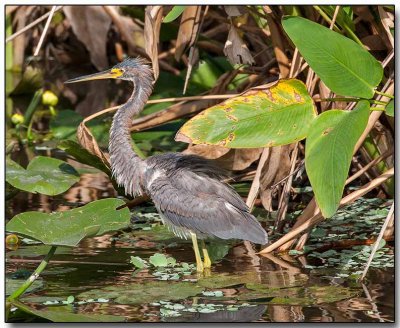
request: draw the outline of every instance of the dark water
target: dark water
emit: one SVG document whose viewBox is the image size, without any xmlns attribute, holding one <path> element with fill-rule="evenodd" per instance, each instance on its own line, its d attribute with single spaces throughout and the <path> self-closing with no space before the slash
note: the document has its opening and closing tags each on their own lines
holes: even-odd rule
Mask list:
<svg viewBox="0 0 400 328">
<path fill-rule="evenodd" d="M 42 275 L 36 290 L 26 294 L 21 300 L 32 311 L 47 318 L 51 315 L 62 315 L 55 320 L 82 321 L 95 315 L 99 321 L 117 321 L 176 322 L 181 321 L 194 322 L 245 321 L 288 322 L 392 322 L 394 318 L 394 268 L 371 268 L 364 285 L 343 275 L 343 271 L 333 267 L 316 267 L 321 259 L 310 256 L 259 257 L 255 253 L 257 249 L 249 248 L 239 242 L 230 244 L 229 250 L 221 244 L 216 249 L 221 252 L 228 250 L 228 254 L 214 264 L 210 273 L 200 276 L 193 271 L 177 280 L 160 281 L 154 269 L 145 269 L 137 273 L 129 262 L 131 255 L 147 259 L 155 253 L 164 253 L 175 258 L 179 262 L 195 263 L 190 242 L 176 238 L 163 228 L 154 217 L 151 225 L 146 225 L 146 218 L 141 218 L 132 228 L 121 233 L 86 239 L 76 248 L 59 248 Z M 85 173 L 77 184 L 62 196 L 53 197 L 20 193 L 6 204 L 8 219 L 20 212 L 38 210 L 46 212 L 63 210 L 98 199 L 116 196 L 106 176 L 99 173 Z M 42 245 L 21 245 L 17 250 L 6 250 L 6 269 L 8 277 L 13 280 L 17 278 L 24 279 L 35 269 L 50 248 Z M 13 308 L 9 321 L 39 321 L 44 320 Z M 74 302 L 66 305 L 45 305 L 46 301 L 64 301 L 70 296 L 74 296 Z M 147 217 L 152 218 L 151 209 Z"/>
</svg>

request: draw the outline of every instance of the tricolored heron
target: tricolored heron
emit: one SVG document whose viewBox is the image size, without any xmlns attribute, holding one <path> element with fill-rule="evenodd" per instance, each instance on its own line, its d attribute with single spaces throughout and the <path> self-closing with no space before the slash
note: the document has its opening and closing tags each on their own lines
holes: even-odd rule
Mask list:
<svg viewBox="0 0 400 328">
<path fill-rule="evenodd" d="M 146 194 L 151 197 L 165 224 L 178 236 L 182 238 L 191 237 L 196 258 L 197 270 L 201 272 L 204 268 L 208 268 L 212 265 L 203 240 L 206 237 L 215 237 L 223 239 L 239 239 L 261 244 L 267 244 L 267 234 L 255 217 L 249 213 L 249 209 L 241 198 L 232 187 L 221 181 L 224 177 L 223 171 L 207 159 L 197 156 L 178 153 L 169 153 L 152 156 L 143 160 L 132 150 L 130 132 L 132 117 L 139 114 L 143 109 L 152 91 L 153 75 L 151 69 L 142 58 L 133 59 L 129 58 L 106 71 L 69 80 L 65 83 L 78 82 L 110 78 L 131 81 L 134 85 L 134 90 L 128 101 L 120 107 L 114 116 L 110 132 L 109 149 L 112 172 L 118 184 L 124 187 L 127 194 L 133 196 Z M 198 245 L 197 238 L 201 239 L 204 262 L 202 262 Z"/>
</svg>

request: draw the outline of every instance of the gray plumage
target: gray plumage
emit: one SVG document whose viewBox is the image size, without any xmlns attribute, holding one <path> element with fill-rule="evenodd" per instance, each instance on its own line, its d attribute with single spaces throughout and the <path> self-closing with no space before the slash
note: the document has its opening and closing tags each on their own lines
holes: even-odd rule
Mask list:
<svg viewBox="0 0 400 328">
<path fill-rule="evenodd" d="M 143 160 L 133 151 L 131 145 L 130 128 L 133 117 L 139 114 L 145 105 L 152 91 L 153 74 L 151 69 L 142 59 L 128 59 L 113 68 L 123 72 L 117 78 L 134 82 L 134 90 L 128 101 L 118 109 L 114 117 L 110 131 L 109 149 L 112 172 L 116 179 L 117 183 L 125 188 L 126 193 L 133 196 L 145 194 L 149 195 L 163 218 L 164 222 L 179 236 L 186 237 L 192 232 L 197 234 L 200 238 L 208 236 L 217 237 L 223 239 L 239 239 L 251 241 L 260 244 L 267 244 L 267 234 L 255 217 L 249 213 L 249 209 L 233 188 L 220 180 L 225 176 L 223 172 L 210 161 L 198 156 L 170 153 L 153 156 Z"/>
</svg>

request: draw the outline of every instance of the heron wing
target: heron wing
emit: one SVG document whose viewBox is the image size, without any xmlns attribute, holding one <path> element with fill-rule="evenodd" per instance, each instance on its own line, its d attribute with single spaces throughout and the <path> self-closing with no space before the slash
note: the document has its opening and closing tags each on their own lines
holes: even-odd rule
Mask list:
<svg viewBox="0 0 400 328">
<path fill-rule="evenodd" d="M 169 170 L 158 171 L 149 182 L 147 186 L 148 193 L 161 213 L 174 225 L 188 229 L 192 231 L 225 239 L 241 239 L 263 244 L 267 243 L 267 237 L 266 233 L 254 216 L 249 213 L 249 209 L 232 187 L 220 181 L 216 175 L 208 173 L 214 171 L 209 167 L 205 167 L 204 163 L 196 161 L 196 165 L 185 165 L 181 163 L 193 163 L 193 158 L 188 159 L 180 157 Z"/>
</svg>

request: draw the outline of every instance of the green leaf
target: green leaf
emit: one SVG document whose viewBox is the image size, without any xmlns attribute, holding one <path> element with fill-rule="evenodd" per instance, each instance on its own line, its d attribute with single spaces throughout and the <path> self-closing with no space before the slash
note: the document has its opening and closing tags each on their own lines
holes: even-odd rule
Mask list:
<svg viewBox="0 0 400 328">
<path fill-rule="evenodd" d="M 333 110 L 325 112 L 318 116 L 316 120 L 311 127 L 306 141 L 305 162 L 307 173 L 314 191 L 317 202 L 322 212 L 325 217 L 331 217 L 336 211 L 342 196 L 352 157 L 355 145 L 365 128 L 368 121 L 369 113 L 369 103 L 361 100 L 353 111 Z"/>
<path fill-rule="evenodd" d="M 282 24 L 286 32 L 307 62 L 310 66 L 327 86 L 334 92 L 340 95 L 365 98 L 369 99 L 373 97 L 375 87 L 382 81 L 383 71 L 382 65 L 366 50 L 358 44 L 351 40 L 321 25 L 301 17 L 293 16 L 288 16 L 283 18 Z"/>
<path fill-rule="evenodd" d="M 62 193 L 69 189 L 73 184 L 79 181 L 80 177 L 76 170 L 70 165 L 60 160 L 48 157 L 37 156 L 29 163 L 26 170 L 7 157 L 6 181 L 16 188 L 33 193 L 39 193 L 52 196 Z"/>
<path fill-rule="evenodd" d="M 197 144 L 220 145 L 229 148 L 247 148 L 268 147 L 287 144 L 300 140 L 306 137 L 310 125 L 316 116 L 313 102 L 307 91 L 306 87 L 301 81 L 294 79 L 284 79 L 271 86 L 258 87 L 248 91 L 237 97 L 229 99 L 202 112 L 187 122 L 178 132 L 175 140 Z"/>
<path fill-rule="evenodd" d="M 148 266 L 146 264 L 147 262 L 139 257 L 135 256 L 131 256 L 130 261 L 130 263 L 134 265 L 135 267 L 139 269 L 142 269 Z"/>
<path fill-rule="evenodd" d="M 120 210 L 116 210 L 116 208 L 126 203 L 122 200 L 109 198 L 92 202 L 84 206 L 67 211 L 50 213 L 34 212 L 26 212 L 17 215 L 8 222 L 6 226 L 6 231 L 13 232 L 32 239 L 38 240 L 47 245 L 68 246 L 76 246 L 80 241 L 86 237 L 99 236 L 109 231 L 113 231 L 121 229 L 129 225 L 130 215 L 128 208 L 124 208 Z"/>
<path fill-rule="evenodd" d="M 386 114 L 392 117 L 394 117 L 394 105 L 395 103 L 393 98 L 388 104 L 386 107 Z"/>
<path fill-rule="evenodd" d="M 182 14 L 182 13 L 186 7 L 187 6 L 174 6 L 168 14 L 164 17 L 163 22 L 164 23 L 169 23 L 173 21 Z"/>
<path fill-rule="evenodd" d="M 167 257 L 163 254 L 159 253 L 157 253 L 155 254 L 149 258 L 149 261 L 153 266 L 158 267 L 164 267 L 168 265 L 168 261 Z"/>
<path fill-rule="evenodd" d="M 70 140 L 65 140 L 60 142 L 56 147 L 63 150 L 68 154 L 72 156 L 79 162 L 97 168 L 105 173 L 109 176 L 111 176 L 111 172 L 109 168 L 96 156 L 90 153 L 78 143 L 74 141 Z"/>
</svg>

